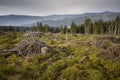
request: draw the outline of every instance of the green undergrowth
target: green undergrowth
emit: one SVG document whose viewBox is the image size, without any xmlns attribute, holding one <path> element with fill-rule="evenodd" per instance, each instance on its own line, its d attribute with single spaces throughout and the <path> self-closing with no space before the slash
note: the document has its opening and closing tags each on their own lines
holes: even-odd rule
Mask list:
<svg viewBox="0 0 120 80">
<path fill-rule="evenodd" d="M 14 43 L 15 44 L 21 40 L 22 33 L 10 32 L 8 32 L 8 33 L 4 35 L 0 35 L 0 50 L 13 48 L 14 47 Z"/>
<path fill-rule="evenodd" d="M 66 41 L 70 41 L 65 39 L 66 35 L 60 35 L 56 36 L 59 38 L 57 40 L 52 42 L 53 39 L 49 39 L 49 35 L 45 36 L 45 35 L 40 38 L 40 39 L 46 41 L 46 42 L 50 47 L 50 51 L 45 55 L 38 54 L 30 56 L 24 56 L 12 55 L 6 58 L 5 58 L 2 56 L 0 56 L 0 80 L 120 80 L 120 67 L 115 62 L 108 60 L 100 59 L 96 57 L 97 54 L 99 50 L 95 47 L 93 46 L 87 47 L 89 46 L 70 45 L 66 46 L 57 46 L 61 44 L 61 43 L 66 44 Z M 21 40 L 20 36 L 22 35 L 20 34 L 15 34 L 14 37 L 6 36 L 5 38 L 3 35 L 3 39 L 0 42 L 1 45 L 5 45 L 7 47 L 5 44 L 9 44 L 11 46 Z M 79 39 L 81 40 L 85 40 L 89 39 L 89 36 L 80 35 L 74 36 L 68 35 L 72 37 L 68 37 L 76 43 Z M 9 42 L 10 39 L 13 42 Z M 85 59 L 82 58 L 86 57 L 85 58 Z"/>
</svg>

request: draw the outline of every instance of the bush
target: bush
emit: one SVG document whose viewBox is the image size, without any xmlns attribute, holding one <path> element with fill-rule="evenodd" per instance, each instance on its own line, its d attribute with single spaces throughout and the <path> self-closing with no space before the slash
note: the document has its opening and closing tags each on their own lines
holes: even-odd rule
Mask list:
<svg viewBox="0 0 120 80">
<path fill-rule="evenodd" d="M 105 42 L 102 46 L 103 49 L 106 49 L 110 47 L 111 45 L 112 47 L 112 43 L 108 42 Z"/>
<path fill-rule="evenodd" d="M 61 71 L 67 67 L 69 67 L 67 66 L 71 64 L 68 62 L 68 63 L 64 60 L 60 60 L 54 63 L 50 66 L 48 68 L 41 78 L 39 79 L 42 80 L 56 80 L 60 74 Z"/>
<path fill-rule="evenodd" d="M 29 67 L 25 69 L 22 71 L 22 73 L 20 79 L 25 80 L 30 80 L 28 79 L 32 80 L 36 80 L 37 79 L 39 75 L 36 70 L 37 69 L 33 69 Z"/>
<path fill-rule="evenodd" d="M 8 80 L 6 76 L 1 73 L 0 74 L 0 80 Z"/>
<path fill-rule="evenodd" d="M 80 73 L 79 69 L 76 68 L 76 66 L 71 66 L 73 67 L 68 67 L 68 68 L 62 71 L 60 78 L 62 80 L 80 80 Z"/>
<path fill-rule="evenodd" d="M 15 69 L 17 57 L 16 55 L 11 55 L 9 58 L 5 59 L 1 58 L 1 59 L 4 63 L 1 64 L 0 68 L 3 68 L 1 69 L 0 70 L 1 72 L 6 75 L 12 75 L 16 73 L 16 69 Z"/>
</svg>

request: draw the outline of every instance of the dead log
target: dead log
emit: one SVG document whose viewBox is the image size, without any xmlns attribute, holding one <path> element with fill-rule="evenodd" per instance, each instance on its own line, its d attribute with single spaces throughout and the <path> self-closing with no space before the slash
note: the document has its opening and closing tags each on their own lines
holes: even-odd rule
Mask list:
<svg viewBox="0 0 120 80">
<path fill-rule="evenodd" d="M 13 54 L 17 54 L 19 52 L 17 51 L 11 51 L 7 50 L 9 51 L 0 51 L 0 56 L 4 56 L 2 57 L 6 58 L 12 55 Z"/>
</svg>

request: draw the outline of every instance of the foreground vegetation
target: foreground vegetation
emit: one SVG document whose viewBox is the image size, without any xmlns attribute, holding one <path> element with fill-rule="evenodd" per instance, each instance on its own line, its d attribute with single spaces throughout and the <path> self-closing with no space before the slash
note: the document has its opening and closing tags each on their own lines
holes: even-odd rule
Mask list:
<svg viewBox="0 0 120 80">
<path fill-rule="evenodd" d="M 48 25 L 42 25 L 44 24 L 38 22 L 37 26 L 31 27 L 33 28 L 27 28 L 23 30 L 32 31 L 36 31 L 34 32 L 30 32 L 30 34 L 24 32 L 24 31 L 20 32 L 18 27 L 14 27 L 16 28 L 9 26 L 10 27 L 6 27 L 4 26 L 0 27 L 0 80 L 120 80 L 120 19 L 118 16 L 115 20 L 106 22 L 107 21 L 100 20 L 93 22 L 88 18 L 86 18 L 85 23 L 77 26 L 73 20 L 69 29 L 67 26 L 55 27 L 51 27 Z M 6 51 L 8 52 L 12 50 L 16 50 L 16 53 L 13 52 L 6 56 Z M 43 49 L 40 47 L 44 47 L 44 49 L 49 49 L 45 51 L 40 50 Z M 43 52 L 45 54 L 40 54 Z M 19 53 L 20 55 L 17 54 Z"/>
<path fill-rule="evenodd" d="M 115 44 L 109 42 L 102 45 L 102 49 L 92 44 L 92 45 L 87 44 L 92 41 L 93 42 L 95 42 L 93 37 L 101 37 L 101 35 L 84 35 L 78 34 L 74 35 L 68 34 L 62 34 L 58 33 L 54 34 L 48 33 L 43 33 L 45 34 L 38 38 L 45 42 L 48 47 L 49 45 L 50 49 L 48 53 L 44 55 L 42 54 L 34 54 L 31 56 L 19 56 L 16 54 L 12 54 L 12 55 L 5 58 L 4 55 L 0 55 L 0 80 L 89 80 L 120 80 L 120 65 L 111 59 L 105 59 L 97 57 L 98 52 L 103 49 L 106 49 L 110 47 Z M 23 33 L 19 32 L 20 33 L 10 32 L 6 32 L 5 34 L 0 36 L 0 50 L 2 51 L 6 49 L 10 49 L 15 47 L 15 44 L 21 41 Z M 120 36 L 118 36 L 116 37 L 118 41 L 120 40 Z M 83 43 L 88 43 L 86 44 Z"/>
</svg>

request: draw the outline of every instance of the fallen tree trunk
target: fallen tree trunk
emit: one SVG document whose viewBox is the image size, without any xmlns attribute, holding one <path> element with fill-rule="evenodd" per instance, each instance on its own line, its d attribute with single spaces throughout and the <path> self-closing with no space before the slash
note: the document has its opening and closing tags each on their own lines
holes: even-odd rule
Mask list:
<svg viewBox="0 0 120 80">
<path fill-rule="evenodd" d="M 0 51 L 0 56 L 2 56 L 6 58 L 12 55 L 13 54 L 17 54 L 19 52 L 17 51 Z"/>
</svg>

